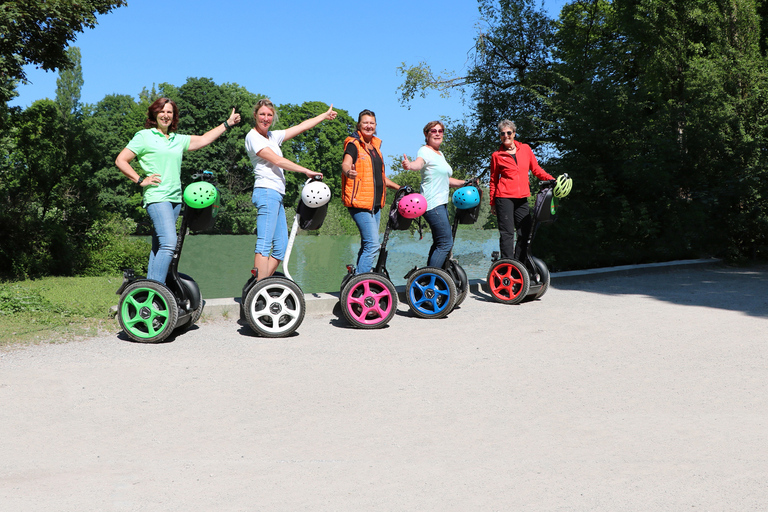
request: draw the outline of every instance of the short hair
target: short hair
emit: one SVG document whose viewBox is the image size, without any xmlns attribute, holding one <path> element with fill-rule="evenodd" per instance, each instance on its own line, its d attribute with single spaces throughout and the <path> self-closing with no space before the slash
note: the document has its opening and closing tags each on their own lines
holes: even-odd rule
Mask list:
<svg viewBox="0 0 768 512">
<path fill-rule="evenodd" d="M 359 114 L 357 123 L 356 128 L 359 132 L 361 127 L 362 117 L 365 116 L 369 116 L 374 118 L 374 120 L 376 119 L 376 115 L 373 111 L 368 109 L 363 109 Z"/>
<path fill-rule="evenodd" d="M 516 132 L 516 126 L 514 122 L 508 119 L 502 119 L 498 124 L 498 130 L 501 131 L 505 127 L 509 127 L 513 130 L 512 131 Z"/>
<path fill-rule="evenodd" d="M 169 102 L 172 106 L 173 112 L 173 119 L 169 127 L 169 132 L 175 132 L 178 126 L 179 116 L 179 110 L 175 102 L 169 98 L 164 97 L 156 100 L 149 106 L 144 127 L 147 128 L 157 128 L 157 116 Z"/>
<path fill-rule="evenodd" d="M 273 114 L 273 119 L 272 124 L 275 124 L 278 120 L 278 115 L 275 107 L 272 101 L 268 98 L 263 98 L 258 100 L 253 109 L 253 116 L 255 120 L 257 115 L 260 108 L 265 106 L 271 110 Z"/>
<path fill-rule="evenodd" d="M 440 125 L 444 132 L 445 132 L 445 127 L 441 121 L 440 121 L 434 120 L 436 121 L 431 121 L 427 123 L 423 130 L 423 131 L 425 138 L 425 142 L 429 141 L 428 140 L 428 134 L 431 129 L 435 126 Z"/>
</svg>

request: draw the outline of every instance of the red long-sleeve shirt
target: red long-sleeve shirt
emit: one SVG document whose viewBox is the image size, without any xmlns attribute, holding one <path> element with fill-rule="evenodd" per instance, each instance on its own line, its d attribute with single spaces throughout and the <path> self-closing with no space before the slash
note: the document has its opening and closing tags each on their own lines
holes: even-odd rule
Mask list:
<svg viewBox="0 0 768 512">
<path fill-rule="evenodd" d="M 491 174 L 489 188 L 490 204 L 495 205 L 495 197 L 510 198 L 522 198 L 530 196 L 529 177 L 529 170 L 540 180 L 550 180 L 555 179 L 539 165 L 529 145 L 514 141 L 517 151 L 515 156 L 508 153 L 503 145 L 497 151 L 492 154 L 490 170 Z"/>
</svg>

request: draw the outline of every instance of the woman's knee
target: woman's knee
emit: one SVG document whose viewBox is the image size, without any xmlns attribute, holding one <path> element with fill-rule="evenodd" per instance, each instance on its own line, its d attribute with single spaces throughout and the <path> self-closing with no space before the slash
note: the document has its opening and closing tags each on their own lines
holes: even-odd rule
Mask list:
<svg viewBox="0 0 768 512">
<path fill-rule="evenodd" d="M 159 250 L 172 251 L 174 250 L 177 244 L 178 238 L 174 233 L 173 235 L 159 236 Z"/>
</svg>

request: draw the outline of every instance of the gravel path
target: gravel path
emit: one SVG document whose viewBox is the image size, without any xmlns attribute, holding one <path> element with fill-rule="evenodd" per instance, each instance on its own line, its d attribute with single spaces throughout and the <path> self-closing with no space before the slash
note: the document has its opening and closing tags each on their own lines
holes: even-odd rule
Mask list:
<svg viewBox="0 0 768 512">
<path fill-rule="evenodd" d="M 40 345 L 0 351 L 0 507 L 1 511 L 212 511 L 427 510 L 431 511 L 556 510 L 581 511 L 768 510 L 768 268 L 705 268 L 567 283 L 553 288 L 539 301 L 512 307 L 495 303 L 483 292 L 474 293 L 445 320 L 413 318 L 403 305 L 387 329 L 356 331 L 336 316 L 308 316 L 295 336 L 274 340 L 255 337 L 249 327 L 218 318 L 160 345 L 133 344 L 119 332 L 79 342 Z"/>
</svg>

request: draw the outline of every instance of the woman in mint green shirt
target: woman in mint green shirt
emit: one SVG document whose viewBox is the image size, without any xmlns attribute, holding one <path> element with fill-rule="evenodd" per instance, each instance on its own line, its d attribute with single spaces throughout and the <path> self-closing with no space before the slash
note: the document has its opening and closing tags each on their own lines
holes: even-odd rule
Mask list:
<svg viewBox="0 0 768 512">
<path fill-rule="evenodd" d="M 185 151 L 193 151 L 208 145 L 233 126 L 240 122 L 240 116 L 234 109 L 226 121 L 201 136 L 176 134 L 180 110 L 170 98 L 161 98 L 150 104 L 144 130 L 139 131 L 117 157 L 115 163 L 121 172 L 144 192 L 143 203 L 153 223 L 152 246 L 149 258 L 147 277 L 164 284 L 177 242 L 176 221 L 180 212 L 182 194 L 180 178 L 182 155 Z M 135 157 L 138 161 L 144 176 L 136 172 L 131 165 Z"/>
<path fill-rule="evenodd" d="M 433 240 L 428 257 L 428 266 L 442 268 L 453 245 L 452 231 L 448 216 L 447 204 L 449 200 L 449 188 L 463 186 L 464 181 L 452 178 L 453 171 L 440 150 L 445 130 L 444 125 L 439 121 L 431 121 L 423 129 L 426 144 L 419 149 L 416 160 L 410 162 L 405 154 L 402 165 L 405 170 L 421 170 L 421 194 L 427 199 L 427 210 L 424 217 L 429 225 Z"/>
</svg>

